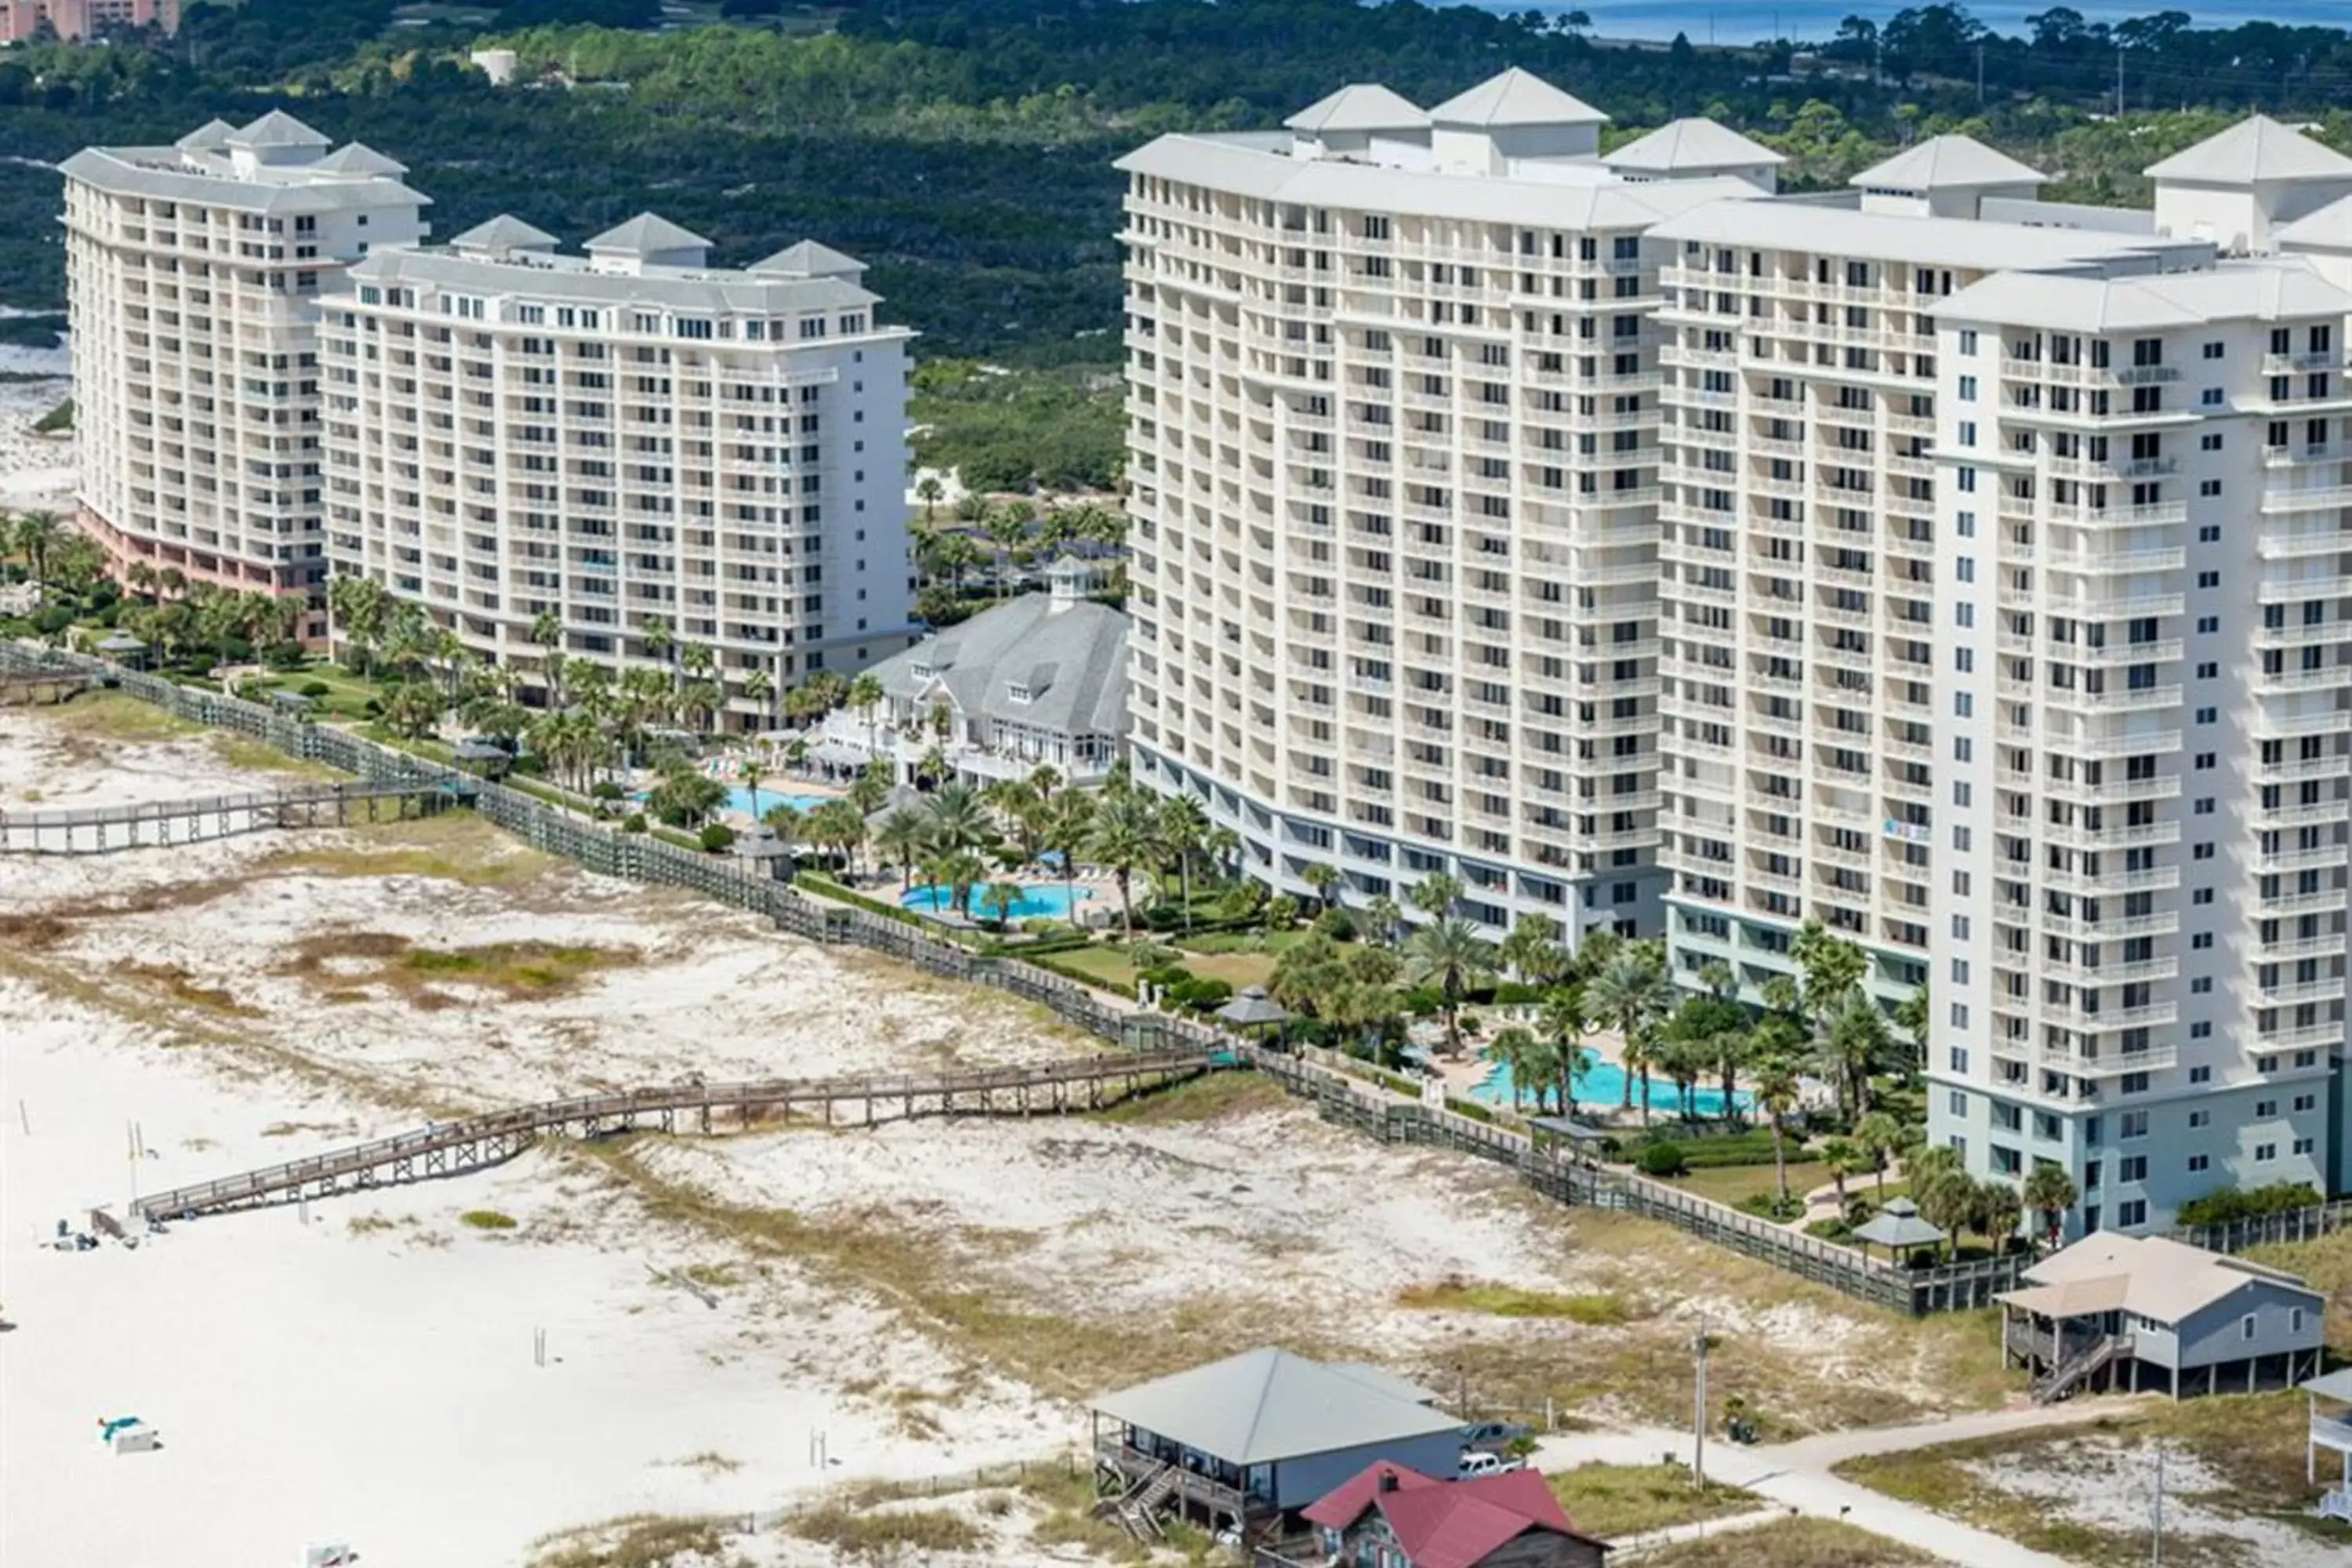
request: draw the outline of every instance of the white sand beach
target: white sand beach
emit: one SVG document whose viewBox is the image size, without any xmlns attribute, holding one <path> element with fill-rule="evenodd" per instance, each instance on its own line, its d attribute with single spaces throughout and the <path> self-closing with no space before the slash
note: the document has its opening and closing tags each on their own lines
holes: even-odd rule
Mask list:
<svg viewBox="0 0 2352 1568">
<path fill-rule="evenodd" d="M 36 436 L 30 426 L 71 394 L 69 355 L 63 344 L 51 349 L 0 345 L 0 510 L 26 510 L 44 508 L 64 512 L 70 509 L 77 479 L 74 439 L 71 436 Z"/>
</svg>

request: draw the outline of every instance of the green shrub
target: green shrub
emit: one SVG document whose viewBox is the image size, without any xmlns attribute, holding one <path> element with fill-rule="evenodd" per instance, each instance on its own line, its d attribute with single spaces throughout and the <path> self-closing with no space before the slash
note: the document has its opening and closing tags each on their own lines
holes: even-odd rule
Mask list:
<svg viewBox="0 0 2352 1568">
<path fill-rule="evenodd" d="M 71 626 L 74 618 L 72 611 L 64 605 L 51 605 L 40 608 L 33 617 L 33 625 L 37 632 L 44 636 L 53 636 L 63 632 Z"/>
<path fill-rule="evenodd" d="M 709 823 L 702 826 L 698 835 L 699 847 L 707 853 L 721 853 L 730 848 L 736 838 L 736 830 L 725 823 Z"/>
<path fill-rule="evenodd" d="M 1195 977 L 1180 964 L 1165 964 L 1140 970 L 1138 974 L 1139 979 L 1154 987 L 1171 987 L 1188 984 Z"/>
<path fill-rule="evenodd" d="M 1416 1016 L 1426 1016 L 1440 1012 L 1444 1005 L 1444 994 L 1438 987 L 1425 985 L 1412 988 L 1405 992 L 1402 999 L 1405 1012 Z"/>
<path fill-rule="evenodd" d="M 510 1216 L 496 1210 L 478 1209 L 465 1212 L 460 1217 L 462 1223 L 469 1227 L 483 1230 L 508 1230 L 516 1228 L 518 1222 Z"/>
<path fill-rule="evenodd" d="M 635 834 L 643 834 L 648 831 L 647 818 L 643 811 L 635 811 L 628 815 L 622 824 L 623 832 Z"/>
<path fill-rule="evenodd" d="M 1804 1212 L 1805 1205 L 1802 1195 L 1792 1192 L 1786 1203 L 1782 1202 L 1776 1189 L 1750 1194 L 1733 1205 L 1741 1211 L 1776 1221 L 1792 1220 Z"/>
<path fill-rule="evenodd" d="M 1206 1012 L 1220 1007 L 1232 998 L 1233 987 L 1228 981 L 1212 978 L 1192 978 L 1170 986 L 1165 996 L 1171 1005 Z"/>
<path fill-rule="evenodd" d="M 1184 914 L 1181 906 L 1173 903 L 1160 903 L 1146 909 L 1142 913 L 1142 922 L 1147 929 L 1157 931 L 1169 931 L 1180 929 L 1184 924 Z"/>
<path fill-rule="evenodd" d="M 2321 1194 L 2306 1184 L 2279 1183 L 2251 1189 L 2221 1189 L 2183 1204 L 2178 1212 L 2178 1224 L 2187 1226 L 2222 1225 L 2241 1220 L 2320 1205 L 2324 1200 Z"/>
<path fill-rule="evenodd" d="M 1537 986 L 1513 982 L 1506 982 L 1496 986 L 1493 996 L 1494 1005 L 1504 1006 L 1538 1005 L 1542 1001 L 1544 993 Z"/>
<path fill-rule="evenodd" d="M 299 694 L 306 698 L 314 700 L 328 697 L 331 692 L 331 689 L 327 682 L 312 680 L 303 684 L 299 689 Z"/>
<path fill-rule="evenodd" d="M 605 802 L 618 801 L 625 797 L 624 786 L 616 781 L 606 779 L 597 781 L 593 787 L 592 795 L 596 800 Z"/>
<path fill-rule="evenodd" d="M 1643 1146 L 1636 1156 L 1636 1164 L 1643 1173 L 1654 1177 L 1667 1178 L 1682 1174 L 1686 1168 L 1682 1146 L 1670 1141 L 1660 1140 Z"/>
<path fill-rule="evenodd" d="M 1358 934 L 1354 920 L 1346 910 L 1335 907 L 1321 911 L 1312 922 L 1315 930 L 1335 941 L 1346 942 L 1354 940 Z"/>
</svg>

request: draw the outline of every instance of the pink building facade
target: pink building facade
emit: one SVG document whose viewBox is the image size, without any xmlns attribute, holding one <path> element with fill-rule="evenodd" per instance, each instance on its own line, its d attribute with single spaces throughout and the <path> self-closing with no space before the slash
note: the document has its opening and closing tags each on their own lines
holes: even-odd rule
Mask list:
<svg viewBox="0 0 2352 1568">
<path fill-rule="evenodd" d="M 27 42 L 40 37 L 44 21 L 58 39 L 78 41 L 131 27 L 159 26 L 165 33 L 175 33 L 180 20 L 180 0 L 0 0 L 0 43 Z"/>
</svg>

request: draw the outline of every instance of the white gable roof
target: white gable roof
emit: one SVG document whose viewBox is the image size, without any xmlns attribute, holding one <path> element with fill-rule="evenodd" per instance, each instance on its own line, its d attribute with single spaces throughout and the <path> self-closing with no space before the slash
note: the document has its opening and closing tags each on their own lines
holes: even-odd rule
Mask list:
<svg viewBox="0 0 2352 1568">
<path fill-rule="evenodd" d="M 2352 250 L 2352 195 L 2330 203 L 2273 231 L 2273 236 L 2284 247 L 2303 247 L 2331 251 Z"/>
<path fill-rule="evenodd" d="M 1783 165 L 1788 160 L 1781 154 L 1708 118 L 1686 118 L 1672 121 L 1603 156 L 1601 162 L 1611 168 L 1643 173 L 1658 173 Z"/>
<path fill-rule="evenodd" d="M 2148 178 L 2167 182 L 2233 185 L 2352 178 L 2352 160 L 2266 115 L 2256 114 L 2146 169 Z"/>
<path fill-rule="evenodd" d="M 330 139 L 282 110 L 273 110 L 234 132 L 227 140 L 227 144 L 234 147 L 266 148 L 313 146 L 323 147 L 331 145 Z"/>
<path fill-rule="evenodd" d="M 1424 129 L 1431 123 L 1429 114 L 1382 84 L 1373 83 L 1349 84 L 1284 121 L 1286 128 L 1313 134 Z"/>
<path fill-rule="evenodd" d="M 696 247 L 708 248 L 710 242 L 672 222 L 649 212 L 642 214 L 590 239 L 583 247 L 593 253 L 646 254 Z"/>
<path fill-rule="evenodd" d="M 1958 291 L 1939 306 L 1939 314 L 1952 321 L 1979 321 L 2064 331 L 2155 331 L 2231 320 L 2273 321 L 2352 314 L 2352 296 L 2318 274 L 2305 258 L 2289 257 L 2191 271 L 2101 278 L 2013 270 L 1996 273 Z"/>
<path fill-rule="evenodd" d="M 1604 123 L 1610 117 L 1521 68 L 1512 67 L 1429 110 L 1429 120 L 1435 124 L 1488 129 L 1570 123 Z"/>
<path fill-rule="evenodd" d="M 2043 183 L 2048 177 L 2034 169 L 1972 138 L 1958 134 L 1935 137 L 1919 143 L 1853 176 L 1848 184 L 1857 187 L 1906 191 L 1922 191 Z"/>
</svg>

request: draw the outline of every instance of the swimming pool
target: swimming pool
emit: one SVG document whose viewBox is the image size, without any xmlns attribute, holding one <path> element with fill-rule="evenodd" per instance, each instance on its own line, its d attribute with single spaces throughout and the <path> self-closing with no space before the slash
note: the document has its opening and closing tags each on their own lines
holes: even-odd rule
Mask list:
<svg viewBox="0 0 2352 1568">
<path fill-rule="evenodd" d="M 762 787 L 756 792 L 758 810 L 754 813 L 752 799 L 754 792 L 741 785 L 730 787 L 724 809 L 756 816 L 763 816 L 780 805 L 788 805 L 803 814 L 841 797 L 826 795 L 784 794 L 772 788 Z"/>
<path fill-rule="evenodd" d="M 1023 884 L 1023 897 L 1010 909 L 1008 918 L 1017 921 L 1040 918 L 1070 919 L 1074 904 L 1070 889 L 1062 884 Z M 925 912 L 945 912 L 953 907 L 953 889 L 945 885 L 929 885 L 914 888 L 901 898 L 902 907 Z M 973 887 L 970 906 L 975 917 L 989 918 L 989 911 L 982 898 L 986 883 Z M 1076 902 L 1083 903 L 1093 897 L 1091 890 L 1083 888 L 1076 889 Z"/>
<path fill-rule="evenodd" d="M 1627 1076 L 1621 1065 L 1602 1059 L 1596 1051 L 1587 1047 L 1582 1053 L 1586 1069 L 1575 1079 L 1573 1092 L 1577 1104 L 1614 1108 L 1623 1102 Z M 1482 1102 L 1503 1105 L 1511 1104 L 1513 1079 L 1508 1065 L 1496 1061 L 1487 1078 L 1473 1089 L 1473 1097 Z M 1691 1098 L 1693 1113 L 1703 1118 L 1723 1117 L 1727 1111 L 1719 1084 L 1711 1088 L 1703 1084 L 1696 1088 Z M 1652 1111 L 1675 1115 L 1678 1107 L 1675 1086 L 1671 1079 L 1653 1074 L 1649 1078 Z M 1740 1090 L 1734 1095 L 1734 1104 L 1742 1113 L 1752 1108 L 1753 1095 Z M 1633 1104 L 1640 1104 L 1640 1083 L 1633 1085 Z M 1534 1098 L 1531 1085 L 1525 1097 L 1530 1104 Z"/>
</svg>

